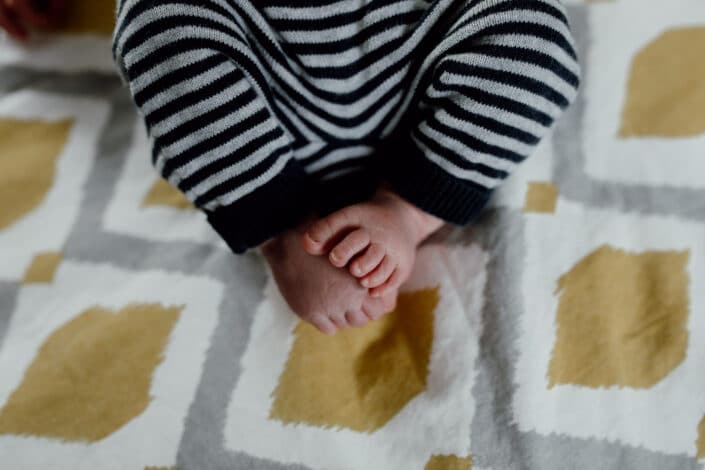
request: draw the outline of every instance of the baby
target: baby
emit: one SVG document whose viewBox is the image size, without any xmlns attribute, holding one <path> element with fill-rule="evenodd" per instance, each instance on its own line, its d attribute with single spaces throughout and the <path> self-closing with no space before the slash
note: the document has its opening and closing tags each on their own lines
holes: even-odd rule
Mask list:
<svg viewBox="0 0 705 470">
<path fill-rule="evenodd" d="M 285 300 L 296 314 L 326 333 L 365 324 L 394 308 L 399 287 L 411 274 L 418 245 L 444 223 L 464 225 L 478 217 L 494 190 L 530 153 L 576 95 L 580 71 L 565 12 L 558 0 L 332 0 L 315 2 L 227 0 L 165 2 L 140 0 L 121 0 L 119 4 L 113 46 L 114 57 L 145 122 L 153 144 L 152 160 L 159 173 L 206 213 L 210 223 L 236 254 L 260 246 Z"/>
</svg>

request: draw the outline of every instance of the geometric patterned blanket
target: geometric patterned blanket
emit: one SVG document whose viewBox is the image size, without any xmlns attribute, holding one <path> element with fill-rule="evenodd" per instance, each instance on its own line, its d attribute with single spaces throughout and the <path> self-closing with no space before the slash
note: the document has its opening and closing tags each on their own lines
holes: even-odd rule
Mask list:
<svg viewBox="0 0 705 470">
<path fill-rule="evenodd" d="M 114 3 L 73 0 L 70 24 L 25 46 L 0 41 L 0 466 L 4 469 L 476 469 L 704 469 L 705 458 L 705 4 L 701 0 L 566 2 L 582 60 L 583 82 L 579 98 L 532 157 L 501 187 L 481 220 L 466 229 L 444 229 L 422 248 L 413 277 L 404 287 L 396 311 L 367 326 L 327 338 L 289 313 L 257 251 L 236 258 L 190 205 L 150 169 L 148 141 L 125 88 L 114 72 L 109 50 Z"/>
</svg>

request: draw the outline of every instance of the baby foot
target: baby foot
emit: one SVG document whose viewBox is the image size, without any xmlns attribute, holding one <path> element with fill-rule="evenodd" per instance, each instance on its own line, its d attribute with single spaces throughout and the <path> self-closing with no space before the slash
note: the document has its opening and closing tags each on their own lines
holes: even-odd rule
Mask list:
<svg viewBox="0 0 705 470">
<path fill-rule="evenodd" d="M 377 299 L 369 296 L 367 290 L 359 285 L 354 278 L 333 267 L 323 258 L 310 256 L 301 248 L 300 241 L 301 233 L 291 230 L 263 246 L 262 250 L 272 270 L 276 282 L 284 298 L 292 310 L 303 320 L 311 323 L 326 334 L 332 334 L 343 328 L 362 326 L 380 317 L 387 311 L 393 309 L 395 299 L 389 298 Z"/>
<path fill-rule="evenodd" d="M 393 193 L 382 190 L 370 201 L 349 206 L 313 223 L 306 232 L 303 238 L 304 249 L 310 254 L 315 255 L 327 254 L 332 265 L 339 268 L 349 266 L 350 273 L 358 279 L 362 287 L 368 288 L 372 297 L 396 296 L 396 291 L 409 276 L 413 267 L 417 245 L 442 225 L 442 221 L 419 210 Z"/>
</svg>

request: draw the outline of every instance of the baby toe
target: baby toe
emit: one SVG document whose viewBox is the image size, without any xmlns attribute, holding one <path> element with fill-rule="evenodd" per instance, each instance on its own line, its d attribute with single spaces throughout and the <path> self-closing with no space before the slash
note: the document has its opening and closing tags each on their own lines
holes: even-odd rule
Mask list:
<svg viewBox="0 0 705 470">
<path fill-rule="evenodd" d="M 309 228 L 309 231 L 305 232 L 302 238 L 303 246 L 304 250 L 308 253 L 312 255 L 320 255 L 325 254 L 324 243 L 320 241 L 319 242 L 320 238 L 315 235 L 312 235 Z"/>
<path fill-rule="evenodd" d="M 370 239 L 368 231 L 365 229 L 362 228 L 355 230 L 349 234 L 331 250 L 329 257 L 332 264 L 337 267 L 344 267 L 356 255 L 364 250 L 369 245 Z"/>
<path fill-rule="evenodd" d="M 395 268 L 393 272 L 389 277 L 384 283 L 374 288 L 370 289 L 369 293 L 371 297 L 379 298 L 383 298 L 391 293 L 394 293 L 401 285 L 403 281 L 401 271 Z"/>
<path fill-rule="evenodd" d="M 337 329 L 345 329 L 349 327 L 350 326 L 348 323 L 344 313 L 333 315 L 332 315 L 328 317 L 333 324 L 334 324 Z"/>
<path fill-rule="evenodd" d="M 325 334 L 329 335 L 333 335 L 337 330 L 337 328 L 333 322 L 326 316 L 321 315 L 319 316 L 313 317 L 310 321 L 317 329 Z"/>
<path fill-rule="evenodd" d="M 354 327 L 360 327 L 365 325 L 369 322 L 369 318 L 361 311 L 348 311 L 345 316 L 348 323 L 349 324 Z"/>
<path fill-rule="evenodd" d="M 327 253 L 342 231 L 350 226 L 354 222 L 350 211 L 346 208 L 320 219 L 310 225 L 303 237 L 304 248 L 309 254 L 318 255 Z"/>
<path fill-rule="evenodd" d="M 390 312 L 395 310 L 397 303 L 398 291 L 394 290 L 391 290 L 381 297 L 382 304 L 385 312 Z"/>
<path fill-rule="evenodd" d="M 361 310 L 369 320 L 375 320 L 381 317 L 386 311 L 383 302 L 379 299 L 371 298 L 367 298 L 363 303 Z"/>
<path fill-rule="evenodd" d="M 361 280 L 362 286 L 368 288 L 375 288 L 384 284 L 392 274 L 396 267 L 396 263 L 388 256 L 385 256 L 377 268 L 376 268 L 368 275 Z"/>
<path fill-rule="evenodd" d="M 383 246 L 376 243 L 372 243 L 363 254 L 354 260 L 350 267 L 350 272 L 356 277 L 361 278 L 367 275 L 378 266 L 385 256 L 385 250 Z"/>
</svg>

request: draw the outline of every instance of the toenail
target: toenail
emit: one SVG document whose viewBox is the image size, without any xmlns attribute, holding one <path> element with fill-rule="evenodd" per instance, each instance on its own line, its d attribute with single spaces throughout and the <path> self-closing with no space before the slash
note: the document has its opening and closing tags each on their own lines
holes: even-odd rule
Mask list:
<svg viewBox="0 0 705 470">
<path fill-rule="evenodd" d="M 370 283 L 369 279 L 366 278 L 361 281 L 363 286 L 368 287 Z"/>
</svg>

